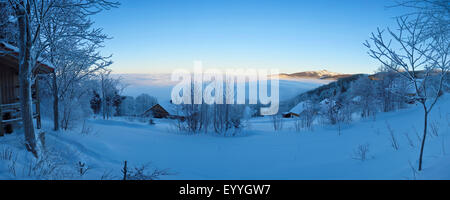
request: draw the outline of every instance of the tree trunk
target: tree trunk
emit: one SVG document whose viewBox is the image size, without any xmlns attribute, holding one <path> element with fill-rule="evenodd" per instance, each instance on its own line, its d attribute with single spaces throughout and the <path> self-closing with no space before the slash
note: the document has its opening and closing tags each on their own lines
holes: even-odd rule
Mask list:
<svg viewBox="0 0 450 200">
<path fill-rule="evenodd" d="M 53 99 L 53 106 L 54 124 L 54 130 L 57 131 L 59 130 L 59 100 L 58 96 L 57 79 L 56 74 L 54 71 L 52 74 L 52 81 Z"/>
<path fill-rule="evenodd" d="M 422 170 L 422 166 L 423 156 L 424 149 L 427 133 L 427 125 L 428 117 L 428 113 L 427 109 L 424 108 L 425 112 L 424 117 L 424 135 L 423 135 L 421 147 L 419 161 L 419 169 L 417 170 L 421 171 Z"/>
<path fill-rule="evenodd" d="M 31 83 L 32 75 L 31 73 L 32 69 L 31 52 L 32 42 L 31 44 L 30 22 L 27 14 L 25 8 L 20 8 L 18 14 L 19 40 L 20 51 L 19 56 L 19 71 L 20 91 L 20 95 L 21 115 L 24 129 L 26 145 L 27 150 L 33 153 L 36 158 L 37 156 L 36 140 L 33 120 L 32 98 L 31 91 Z"/>
<path fill-rule="evenodd" d="M 104 78 L 102 74 L 101 80 L 101 84 L 102 98 L 102 104 L 101 102 L 102 108 L 102 112 L 103 118 L 105 121 L 106 117 L 106 108 L 105 87 Z"/>
</svg>

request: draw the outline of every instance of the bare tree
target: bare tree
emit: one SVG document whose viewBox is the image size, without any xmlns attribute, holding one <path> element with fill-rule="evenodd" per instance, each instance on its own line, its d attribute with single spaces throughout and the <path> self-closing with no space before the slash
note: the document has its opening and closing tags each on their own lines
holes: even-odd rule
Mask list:
<svg viewBox="0 0 450 200">
<path fill-rule="evenodd" d="M 434 16 L 427 15 L 426 13 L 420 13 L 413 15 L 397 17 L 397 31 L 393 31 L 388 28 L 387 30 L 389 37 L 384 35 L 384 31 L 378 29 L 377 33 L 372 33 L 371 42 L 366 41 L 365 45 L 369 50 L 369 55 L 407 80 L 414 92 L 412 95 L 414 100 L 422 105 L 424 112 L 424 125 L 421 150 L 419 160 L 419 171 L 422 170 L 422 161 L 424 148 L 427 134 L 428 116 L 443 92 L 443 84 L 449 70 L 449 45 L 448 24 L 441 24 L 437 26 L 432 25 Z M 430 31 L 430 27 L 433 27 L 433 31 Z M 434 29 L 442 29 L 438 32 Z"/>
<path fill-rule="evenodd" d="M 109 70 L 101 70 L 98 74 L 102 100 L 102 111 L 103 119 L 107 119 L 111 118 L 114 113 L 113 107 L 114 105 L 114 101 L 116 96 L 120 96 L 119 94 L 122 92 L 125 86 L 121 84 L 120 79 L 118 79 L 112 78 L 110 74 L 112 72 Z"/>
</svg>

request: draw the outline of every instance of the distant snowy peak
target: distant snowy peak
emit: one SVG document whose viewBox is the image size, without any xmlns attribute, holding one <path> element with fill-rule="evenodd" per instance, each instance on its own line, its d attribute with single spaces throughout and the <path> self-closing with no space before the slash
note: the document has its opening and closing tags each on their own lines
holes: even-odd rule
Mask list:
<svg viewBox="0 0 450 200">
<path fill-rule="evenodd" d="M 351 76 L 351 74 L 344 74 L 333 72 L 331 72 L 327 70 L 322 70 L 318 71 L 311 71 L 299 72 L 290 74 L 282 73 L 284 74 L 279 74 L 279 77 L 282 79 L 327 79 L 336 80 L 340 78 Z"/>
</svg>

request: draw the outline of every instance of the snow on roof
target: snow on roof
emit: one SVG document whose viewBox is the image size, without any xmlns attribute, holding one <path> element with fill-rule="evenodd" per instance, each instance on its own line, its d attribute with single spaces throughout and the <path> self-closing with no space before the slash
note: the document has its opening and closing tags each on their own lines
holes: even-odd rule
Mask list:
<svg viewBox="0 0 450 200">
<path fill-rule="evenodd" d="M 11 52 L 17 56 L 20 51 L 20 49 L 8 43 L 4 42 L 0 42 L 0 48 L 1 48 L 7 51 Z M 40 66 L 46 68 L 46 69 L 51 71 L 55 69 L 55 67 L 51 64 L 42 59 L 39 59 L 38 62 L 39 65 L 40 63 Z"/>
<path fill-rule="evenodd" d="M 300 114 L 306 109 L 307 103 L 308 102 L 303 102 L 305 101 L 301 102 L 295 106 L 295 107 L 290 110 L 291 113 Z"/>
<path fill-rule="evenodd" d="M 162 101 L 157 103 L 162 107 L 170 114 L 176 114 L 176 105 L 172 104 L 170 101 Z"/>
</svg>

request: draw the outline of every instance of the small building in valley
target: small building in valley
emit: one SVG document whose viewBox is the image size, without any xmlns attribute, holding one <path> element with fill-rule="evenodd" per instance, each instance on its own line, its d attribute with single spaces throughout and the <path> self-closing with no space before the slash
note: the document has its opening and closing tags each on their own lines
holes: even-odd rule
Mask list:
<svg viewBox="0 0 450 200">
<path fill-rule="evenodd" d="M 288 112 L 283 113 L 283 117 L 286 118 L 291 118 L 300 117 L 300 116 L 306 108 L 306 103 L 308 102 L 303 102 L 305 101 L 298 103 L 297 105 Z"/>
<path fill-rule="evenodd" d="M 300 115 L 296 113 L 290 112 L 285 112 L 282 114 L 283 118 L 293 118 L 301 116 Z"/>
<path fill-rule="evenodd" d="M 171 116 L 170 115 L 168 111 L 159 104 L 156 104 L 149 109 L 143 113 L 143 117 L 163 118 L 167 118 Z"/>
</svg>

